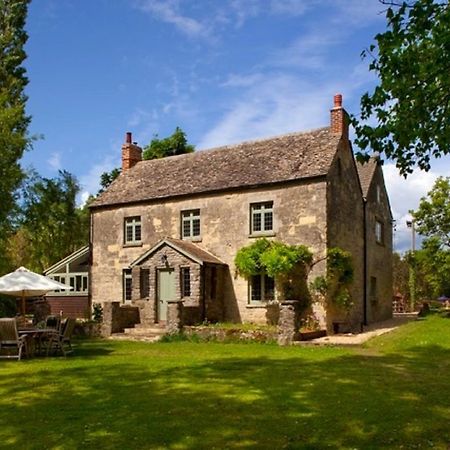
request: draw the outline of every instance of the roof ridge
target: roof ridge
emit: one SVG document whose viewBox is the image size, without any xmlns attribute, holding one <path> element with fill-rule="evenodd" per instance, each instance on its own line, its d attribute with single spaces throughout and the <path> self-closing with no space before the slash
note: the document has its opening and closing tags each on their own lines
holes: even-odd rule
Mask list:
<svg viewBox="0 0 450 450">
<path fill-rule="evenodd" d="M 138 164 L 145 163 L 147 164 L 156 161 L 168 161 L 172 160 L 192 157 L 196 157 L 201 154 L 209 154 L 214 152 L 229 151 L 244 146 L 256 144 L 279 139 L 317 133 L 323 131 L 330 130 L 330 126 L 325 126 L 323 127 L 317 128 L 299 132 L 292 132 L 279 135 L 275 135 L 267 137 L 244 141 L 232 144 L 226 144 L 221 146 L 202 149 L 197 150 L 193 152 L 160 158 L 139 161 Z"/>
</svg>

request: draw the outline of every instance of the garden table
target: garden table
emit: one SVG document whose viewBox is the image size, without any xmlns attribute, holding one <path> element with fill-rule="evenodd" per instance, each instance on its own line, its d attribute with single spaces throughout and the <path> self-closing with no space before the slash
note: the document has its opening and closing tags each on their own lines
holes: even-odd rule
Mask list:
<svg viewBox="0 0 450 450">
<path fill-rule="evenodd" d="M 58 332 L 55 328 L 24 328 L 18 330 L 19 336 L 26 336 L 27 342 L 28 356 L 35 356 L 36 352 L 36 346 L 37 348 L 38 354 L 41 350 L 42 341 L 46 338 Z"/>
</svg>

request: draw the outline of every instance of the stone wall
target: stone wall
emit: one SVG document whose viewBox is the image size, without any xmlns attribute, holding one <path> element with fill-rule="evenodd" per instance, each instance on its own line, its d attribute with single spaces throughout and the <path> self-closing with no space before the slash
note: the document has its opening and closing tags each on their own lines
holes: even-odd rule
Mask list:
<svg viewBox="0 0 450 450">
<path fill-rule="evenodd" d="M 127 305 L 122 305 L 118 302 L 105 302 L 103 305 L 103 320 L 101 330 L 102 336 L 109 336 L 113 333 L 123 332 L 124 328 L 132 328 L 135 324 L 139 323 L 139 311 L 138 307 Z"/>
<path fill-rule="evenodd" d="M 367 318 L 369 323 L 385 320 L 392 317 L 393 282 L 392 277 L 392 218 L 390 212 L 389 201 L 386 192 L 382 170 L 379 165 L 376 170 L 368 193 L 366 207 L 367 247 L 367 277 L 366 281 L 367 291 Z M 383 225 L 383 236 L 381 244 L 377 242 L 375 236 L 375 223 L 378 219 Z M 371 292 L 371 278 L 376 278 L 376 287 L 375 292 Z M 379 186 L 379 200 L 377 193 L 377 186 Z"/>
<path fill-rule="evenodd" d="M 184 325 L 183 319 L 184 313 L 183 301 L 168 301 L 167 318 L 167 324 L 166 326 L 167 334 L 172 335 L 182 333 Z"/>
<path fill-rule="evenodd" d="M 300 318 L 300 310 L 298 301 L 283 301 L 280 306 L 278 328 L 278 343 L 281 345 L 290 345 L 294 341 L 299 338 Z"/>
<path fill-rule="evenodd" d="M 356 166 L 349 141 L 342 139 L 334 161 L 328 176 L 328 234 L 328 247 L 339 247 L 351 253 L 354 267 L 354 280 L 350 291 L 354 304 L 353 308 L 349 312 L 327 305 L 327 332 L 333 332 L 333 322 L 345 322 L 349 324 L 350 329 L 359 330 L 363 320 L 364 281 L 363 276 L 364 252 L 363 203 Z"/>
<path fill-rule="evenodd" d="M 201 237 L 196 243 L 216 256 L 229 266 L 229 270 L 221 273 L 220 284 L 223 297 L 217 299 L 217 307 L 207 300 L 207 309 L 218 320 L 266 323 L 266 307 L 258 305 L 249 305 L 248 294 L 248 281 L 235 275 L 234 258 L 240 248 L 253 242 L 257 236 L 250 236 L 250 203 L 273 201 L 274 215 L 274 232 L 267 236 L 291 244 L 303 244 L 308 246 L 315 255 L 323 255 L 326 249 L 327 239 L 326 209 L 327 189 L 325 178 L 312 181 L 304 180 L 299 182 L 238 192 L 219 193 L 117 208 L 94 209 L 92 215 L 93 232 L 92 292 L 92 303 L 119 301 L 122 297 L 122 270 L 165 236 L 180 238 L 180 214 L 182 210 L 200 209 L 201 219 Z M 134 246 L 124 245 L 123 230 L 124 217 L 142 216 L 142 245 Z M 197 316 L 202 315 L 193 299 L 184 302 L 186 315 Z M 315 266 L 312 276 L 323 274 L 326 266 L 322 263 Z M 223 303 L 223 315 L 217 312 Z"/>
<path fill-rule="evenodd" d="M 184 328 L 184 333 L 189 337 L 194 337 L 204 341 L 234 342 L 241 341 L 248 342 L 271 343 L 277 340 L 278 334 L 276 330 L 254 329 L 256 330 L 244 330 L 237 325 L 236 328 L 225 328 L 206 326 L 199 325 L 201 326 L 190 326 Z"/>
</svg>

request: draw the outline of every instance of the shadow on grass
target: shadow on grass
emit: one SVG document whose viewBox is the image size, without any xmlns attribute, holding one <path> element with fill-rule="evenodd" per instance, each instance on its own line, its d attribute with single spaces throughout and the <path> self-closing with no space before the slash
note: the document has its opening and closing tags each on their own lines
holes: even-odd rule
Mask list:
<svg viewBox="0 0 450 450">
<path fill-rule="evenodd" d="M 448 383 L 450 368 L 450 350 L 435 346 L 413 348 L 405 355 L 392 354 L 378 355 L 372 352 L 347 354 L 316 360 L 294 353 L 280 357 L 277 348 L 270 356 L 206 358 L 190 362 L 186 359 L 155 362 L 136 351 L 136 356 L 128 356 L 126 364 L 122 358 L 98 358 L 86 363 L 81 357 L 95 354 L 95 346 L 99 347 L 99 355 L 108 353 L 108 345 L 97 342 L 82 347 L 79 358 L 28 371 L 28 376 L 21 379 L 0 375 L 2 426 L 0 430 L 0 448 L 116 448 L 121 449 L 182 448 L 293 448 L 412 448 L 430 446 L 445 448 L 450 442 L 450 401 Z"/>
</svg>

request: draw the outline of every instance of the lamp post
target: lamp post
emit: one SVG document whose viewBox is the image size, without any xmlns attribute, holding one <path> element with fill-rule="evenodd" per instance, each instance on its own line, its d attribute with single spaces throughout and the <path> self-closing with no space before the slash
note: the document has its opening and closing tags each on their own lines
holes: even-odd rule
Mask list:
<svg viewBox="0 0 450 450">
<path fill-rule="evenodd" d="M 412 259 L 410 262 L 409 271 L 409 276 L 410 298 L 410 309 L 412 313 L 415 309 L 416 295 L 416 280 L 415 263 L 415 259 L 414 261 L 416 247 L 415 232 L 415 220 L 406 221 L 407 227 L 411 229 L 411 233 L 412 233 L 411 237 Z"/>
</svg>

